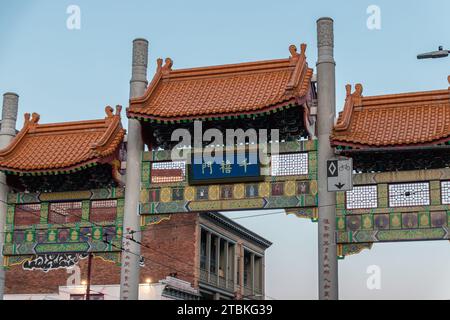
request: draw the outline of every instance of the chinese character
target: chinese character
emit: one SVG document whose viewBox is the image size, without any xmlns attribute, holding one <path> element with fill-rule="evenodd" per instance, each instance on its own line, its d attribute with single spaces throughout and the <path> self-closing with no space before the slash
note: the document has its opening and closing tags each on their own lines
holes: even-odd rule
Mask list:
<svg viewBox="0 0 450 320">
<path fill-rule="evenodd" d="M 248 162 L 246 158 L 239 164 L 239 166 L 244 167 L 244 171 L 246 174 L 247 170 L 247 167 L 249 163 Z"/>
<path fill-rule="evenodd" d="M 213 172 L 212 163 L 210 160 L 209 162 L 203 163 L 202 166 L 202 174 L 205 174 L 205 169 L 209 169 L 209 173 L 211 176 Z"/>
<path fill-rule="evenodd" d="M 230 161 L 228 159 L 226 162 L 222 161 L 221 165 L 221 169 L 222 173 L 230 174 L 232 170 Z"/>
</svg>

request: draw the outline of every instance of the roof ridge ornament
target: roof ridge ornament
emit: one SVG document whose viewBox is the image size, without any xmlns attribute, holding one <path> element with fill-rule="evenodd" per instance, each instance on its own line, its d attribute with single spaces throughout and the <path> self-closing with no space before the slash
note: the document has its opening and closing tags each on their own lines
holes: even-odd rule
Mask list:
<svg viewBox="0 0 450 320">
<path fill-rule="evenodd" d="M 122 109 L 122 105 L 116 105 L 116 114 L 114 115 L 119 116 L 120 116 Z"/>
<path fill-rule="evenodd" d="M 114 114 L 114 110 L 111 106 L 107 105 L 105 108 L 106 118 L 105 118 L 106 120 L 111 119 L 115 117 L 120 117 L 121 109 L 122 111 L 122 106 L 120 105 L 116 105 L 115 109 L 115 113 Z"/>
<path fill-rule="evenodd" d="M 363 95 L 362 97 L 363 88 L 362 84 L 358 83 L 355 86 L 355 90 L 351 95 L 353 101 L 353 105 L 356 106 L 362 106 L 362 101 Z"/>
<path fill-rule="evenodd" d="M 363 95 L 362 97 L 363 88 L 362 84 L 359 83 L 355 85 L 355 90 L 352 94 L 352 85 L 348 83 L 345 87 L 346 93 L 346 99 L 343 111 L 336 124 L 334 128 L 335 131 L 339 131 L 346 130 L 350 124 L 351 119 L 354 107 L 362 106 L 362 101 Z"/>
<path fill-rule="evenodd" d="M 289 57 L 291 67 L 294 67 L 294 69 L 290 79 L 286 87 L 286 95 L 292 95 L 296 89 L 305 73 L 307 71 L 306 54 L 305 54 L 307 46 L 304 42 L 300 45 L 301 51 L 299 54 L 297 51 L 297 47 L 293 44 L 289 46 L 289 50 L 291 54 L 291 57 Z"/>
<path fill-rule="evenodd" d="M 301 49 L 300 55 L 305 56 L 306 56 L 306 54 L 307 44 L 305 43 L 303 43 L 300 45 Z"/>
<path fill-rule="evenodd" d="M 352 88 L 351 84 L 346 84 L 345 88 L 346 90 L 346 98 L 349 99 L 351 95 L 351 92 Z"/>
<path fill-rule="evenodd" d="M 112 107 L 108 105 L 105 108 L 105 112 L 107 116 L 106 118 L 108 119 L 113 117 L 114 115 L 113 111 L 114 111 Z"/>
<path fill-rule="evenodd" d="M 163 60 L 162 58 L 158 58 L 157 61 L 157 71 L 155 72 L 160 72 L 162 68 L 163 64 Z"/>
<path fill-rule="evenodd" d="M 35 129 L 40 119 L 40 115 L 37 113 L 33 112 L 31 115 L 31 120 L 30 118 L 30 114 L 28 113 L 25 114 L 25 124 L 31 129 Z"/>
<path fill-rule="evenodd" d="M 167 57 L 165 60 L 165 64 L 161 67 L 161 71 L 163 72 L 163 74 L 171 73 L 169 72 L 172 71 L 173 61 L 171 58 Z M 158 64 L 160 63 L 158 58 Z"/>
<path fill-rule="evenodd" d="M 33 124 L 37 124 L 38 123 L 40 119 L 40 115 L 37 113 L 33 112 L 31 117 L 31 121 Z"/>
<path fill-rule="evenodd" d="M 289 46 L 289 51 L 291 55 L 291 58 L 296 58 L 300 55 L 297 51 L 297 49 L 296 45 L 293 44 Z"/>
<path fill-rule="evenodd" d="M 30 113 L 25 113 L 24 116 L 24 123 L 23 127 L 26 127 L 30 122 L 30 115 L 31 117 Z"/>
</svg>

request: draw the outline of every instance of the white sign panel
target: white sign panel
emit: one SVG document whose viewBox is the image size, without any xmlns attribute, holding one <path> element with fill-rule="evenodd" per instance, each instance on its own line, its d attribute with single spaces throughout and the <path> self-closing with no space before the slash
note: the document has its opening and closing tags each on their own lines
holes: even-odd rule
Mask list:
<svg viewBox="0 0 450 320">
<path fill-rule="evenodd" d="M 327 172 L 328 192 L 347 191 L 352 190 L 353 186 L 352 179 L 353 166 L 352 159 L 348 158 L 349 159 L 335 159 L 327 161 Z"/>
</svg>

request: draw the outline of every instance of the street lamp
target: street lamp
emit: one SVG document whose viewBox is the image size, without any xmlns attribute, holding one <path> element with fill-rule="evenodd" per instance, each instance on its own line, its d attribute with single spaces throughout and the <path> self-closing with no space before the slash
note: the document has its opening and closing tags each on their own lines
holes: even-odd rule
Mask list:
<svg viewBox="0 0 450 320">
<path fill-rule="evenodd" d="M 435 51 L 421 54 L 417 55 L 417 59 L 428 59 L 433 58 L 431 59 L 439 58 L 443 58 L 448 56 L 450 52 L 449 50 L 445 50 L 444 51 L 443 46 L 439 46 L 438 51 Z"/>
</svg>

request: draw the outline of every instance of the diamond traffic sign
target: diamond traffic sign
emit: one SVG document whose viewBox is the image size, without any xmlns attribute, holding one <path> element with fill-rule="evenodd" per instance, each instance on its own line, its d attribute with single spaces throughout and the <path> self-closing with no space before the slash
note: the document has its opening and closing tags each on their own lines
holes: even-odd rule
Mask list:
<svg viewBox="0 0 450 320">
<path fill-rule="evenodd" d="M 352 190 L 353 186 L 352 180 L 353 164 L 351 158 L 347 158 L 343 159 L 332 159 L 327 161 L 327 183 L 329 192 L 343 191 L 347 191 Z"/>
</svg>

